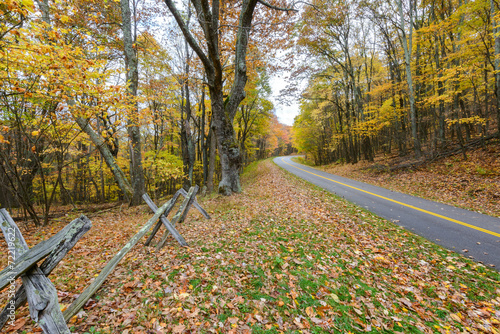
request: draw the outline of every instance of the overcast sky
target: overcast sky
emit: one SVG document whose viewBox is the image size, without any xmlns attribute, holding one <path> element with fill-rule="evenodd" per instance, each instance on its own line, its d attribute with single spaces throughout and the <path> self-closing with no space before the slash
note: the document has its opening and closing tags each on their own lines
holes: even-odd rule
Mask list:
<svg viewBox="0 0 500 334">
<path fill-rule="evenodd" d="M 294 118 L 299 112 L 298 98 L 291 97 L 287 97 L 289 105 L 279 102 L 285 98 L 279 98 L 280 94 L 280 90 L 285 88 L 288 83 L 286 79 L 282 76 L 271 76 L 270 83 L 272 91 L 272 95 L 271 99 L 275 107 L 276 113 L 280 122 L 287 125 L 293 125 Z"/>
</svg>

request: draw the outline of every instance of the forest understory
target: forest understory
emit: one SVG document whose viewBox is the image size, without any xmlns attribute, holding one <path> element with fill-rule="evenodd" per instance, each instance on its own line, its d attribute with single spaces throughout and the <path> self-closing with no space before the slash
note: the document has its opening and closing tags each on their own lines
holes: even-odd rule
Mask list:
<svg viewBox="0 0 500 334">
<path fill-rule="evenodd" d="M 500 333 L 500 276 L 498 272 L 431 243 L 285 172 L 268 160 L 248 167 L 243 177 L 243 193 L 229 197 L 217 196 L 199 198 L 199 203 L 211 213 L 212 219 L 206 221 L 196 210 L 190 211 L 186 221 L 177 228 L 191 246 L 183 249 L 171 237 L 164 249 L 158 252 L 139 243 L 118 266 L 99 291 L 78 315 L 69 320 L 70 331 L 77 333 L 355 333 L 363 332 L 412 333 Z M 93 227 L 50 276 L 57 289 L 61 306 L 65 309 L 98 274 L 105 264 L 153 214 L 144 206 L 130 208 L 116 207 L 92 213 Z M 48 238 L 79 214 L 70 214 L 43 227 L 22 232 L 30 246 Z M 25 306 L 17 313 L 14 327 L 3 328 L 8 333 L 31 333 L 40 331 L 30 320 L 28 310 Z M 0 253 L 7 251 L 3 238 L 0 242 Z M 0 296 L 0 305 L 6 302 L 5 290 Z M 0 267 L 5 267 L 6 257 L 0 257 Z"/>
<path fill-rule="evenodd" d="M 362 161 L 355 164 L 334 164 L 315 167 L 334 174 L 401 192 L 487 214 L 493 216 L 500 217 L 500 146 L 498 141 L 494 141 L 484 147 L 475 148 L 466 152 L 467 160 L 461 152 L 450 156 L 423 163 L 407 157 L 400 157 L 396 155 L 377 155 L 373 162 Z"/>
</svg>

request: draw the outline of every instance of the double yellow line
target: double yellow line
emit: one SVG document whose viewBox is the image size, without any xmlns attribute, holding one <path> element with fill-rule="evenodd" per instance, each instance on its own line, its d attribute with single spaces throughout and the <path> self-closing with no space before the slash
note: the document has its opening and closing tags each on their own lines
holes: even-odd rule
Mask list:
<svg viewBox="0 0 500 334">
<path fill-rule="evenodd" d="M 395 200 L 361 189 L 349 185 L 320 175 L 316 174 L 304 169 L 298 167 L 287 162 L 282 157 L 282 162 L 290 166 L 305 172 L 321 178 L 325 179 L 334 183 L 339 184 L 352 189 L 377 197 L 393 203 L 401 205 L 415 210 L 421 212 L 455 223 L 464 226 L 498 237 L 500 237 L 500 233 L 498 233 L 479 227 L 448 217 L 411 205 Z"/>
</svg>

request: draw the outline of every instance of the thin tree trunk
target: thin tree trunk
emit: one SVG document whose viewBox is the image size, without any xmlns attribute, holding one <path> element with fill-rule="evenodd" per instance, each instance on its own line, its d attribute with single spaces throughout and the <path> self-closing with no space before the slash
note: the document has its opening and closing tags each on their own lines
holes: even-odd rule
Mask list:
<svg viewBox="0 0 500 334">
<path fill-rule="evenodd" d="M 498 9 L 496 4 L 494 0 L 490 0 L 491 11 L 492 31 L 494 38 L 494 67 L 495 87 L 496 107 L 497 125 L 499 140 L 500 138 L 500 39 L 499 32 L 500 28 L 497 21 L 494 17 L 497 15 Z"/>
<path fill-rule="evenodd" d="M 438 125 L 438 137 L 440 149 L 443 149 L 445 144 L 445 114 L 444 116 L 445 110 L 444 103 L 441 99 L 439 102 Z M 436 45 L 435 48 L 435 56 L 436 68 L 438 72 L 438 96 L 443 96 L 445 91 L 443 83 L 441 79 L 442 78 L 441 65 L 440 66 L 439 51 L 438 38 L 436 35 L 435 40 Z M 444 56 L 444 48 L 442 44 L 442 49 Z"/>
<path fill-rule="evenodd" d="M 398 0 L 398 6 L 400 17 L 400 23 L 401 35 L 400 37 L 403 48 L 405 60 L 405 65 L 409 99 L 410 107 L 410 113 L 411 129 L 415 155 L 418 159 L 421 155 L 420 143 L 418 135 L 416 114 L 415 97 L 413 86 L 413 78 L 411 68 L 412 33 L 413 29 L 413 18 L 411 4 L 410 6 L 410 10 L 409 36 L 407 36 L 405 25 L 405 20 L 403 12 L 403 0 Z"/>
<path fill-rule="evenodd" d="M 89 122 L 81 117 L 76 117 L 76 121 L 82 130 L 84 132 L 89 136 L 91 140 L 98 149 L 100 151 L 101 155 L 108 166 L 111 170 L 117 182 L 119 187 L 122 191 L 127 199 L 132 198 L 133 193 L 133 189 L 126 177 L 124 173 L 118 165 L 103 138 L 92 129 Z"/>
<path fill-rule="evenodd" d="M 36 0 L 38 6 L 42 13 L 42 20 L 46 23 L 50 24 L 51 23 L 50 16 L 48 0 Z"/>
<path fill-rule="evenodd" d="M 210 144 L 208 169 L 207 178 L 207 192 L 209 193 L 213 192 L 214 188 L 214 176 L 216 157 L 216 138 L 211 125 L 210 127 L 209 134 L 209 138 Z"/>
<path fill-rule="evenodd" d="M 207 143 L 208 139 L 208 136 L 205 136 L 206 111 L 205 104 L 205 89 L 206 88 L 202 87 L 201 101 L 200 102 L 202 113 L 201 117 L 200 134 L 203 167 L 203 185 L 207 188 L 208 165 L 208 147 Z"/>
<path fill-rule="evenodd" d="M 131 175 L 133 191 L 133 196 L 130 205 L 138 205 L 142 203 L 142 196 L 145 192 L 145 181 L 142 163 L 141 137 L 140 132 L 138 114 L 138 106 L 136 101 L 133 101 L 134 109 L 128 117 L 128 133 L 131 146 Z M 127 71 L 126 76 L 128 85 L 127 90 L 129 95 L 133 97 L 137 97 L 138 81 L 138 61 L 137 52 L 134 46 L 136 39 L 136 33 L 132 31 L 131 16 L 129 0 L 120 0 L 121 8 L 123 37 L 125 56 L 125 63 Z M 135 5 L 134 7 L 134 20 L 135 18 Z"/>
<path fill-rule="evenodd" d="M 183 159 L 185 177 L 184 184 L 184 189 L 189 189 L 194 183 L 193 175 L 195 160 L 195 149 L 193 141 L 190 122 L 192 114 L 190 99 L 189 77 L 190 65 L 189 47 L 187 42 L 185 42 L 186 61 L 185 66 L 185 78 L 183 83 L 184 101 L 181 112 L 181 144 Z M 192 16 L 190 11 L 189 11 L 188 17 Z M 188 26 L 189 24 L 189 17 L 188 19 Z"/>
</svg>

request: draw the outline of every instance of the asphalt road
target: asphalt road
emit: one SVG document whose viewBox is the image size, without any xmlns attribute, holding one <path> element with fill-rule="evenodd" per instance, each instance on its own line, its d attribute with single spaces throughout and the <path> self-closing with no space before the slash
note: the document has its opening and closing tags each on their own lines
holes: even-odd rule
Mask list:
<svg viewBox="0 0 500 334">
<path fill-rule="evenodd" d="M 401 226 L 431 241 L 474 260 L 480 262 L 489 267 L 494 266 L 495 270 L 500 270 L 500 219 L 486 215 L 400 193 L 324 172 L 292 161 L 290 157 L 278 157 L 273 160 L 277 165 L 315 185 L 336 194 L 341 197 Z"/>
</svg>

